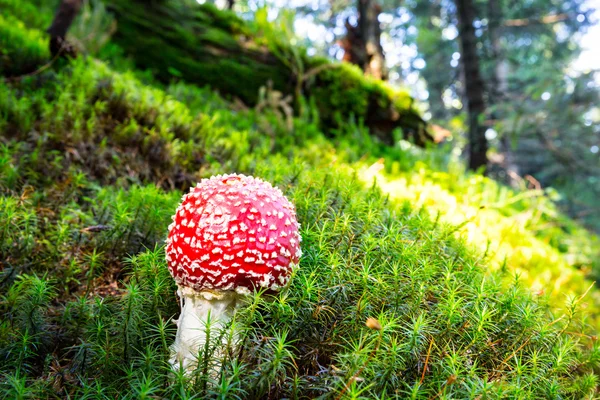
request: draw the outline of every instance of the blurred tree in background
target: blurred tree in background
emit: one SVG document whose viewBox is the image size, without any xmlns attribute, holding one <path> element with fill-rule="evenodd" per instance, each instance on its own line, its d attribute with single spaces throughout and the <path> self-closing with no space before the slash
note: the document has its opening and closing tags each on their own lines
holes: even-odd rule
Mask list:
<svg viewBox="0 0 600 400">
<path fill-rule="evenodd" d="M 486 99 L 489 109 L 486 121 L 488 138 L 493 146 L 491 171 L 493 175 L 513 184 L 519 184 L 523 177 L 532 176 L 527 181 L 544 186 L 553 186 L 563 195 L 562 203 L 572 216 L 581 218 L 596 230 L 600 228 L 600 217 L 597 200 L 600 196 L 598 179 L 600 163 L 597 146 L 600 142 L 600 131 L 598 127 L 598 84 L 590 73 L 582 74 L 572 70 L 571 65 L 580 52 L 579 39 L 592 22 L 585 2 L 580 0 L 561 2 L 488 0 L 475 3 L 476 18 L 474 23 L 478 37 Z M 428 16 L 422 1 L 414 7 L 416 19 L 429 19 L 429 25 L 439 24 L 440 29 L 432 31 L 420 29 L 414 37 L 417 48 L 426 65 L 421 76 L 427 83 L 432 116 L 442 124 L 449 118 L 461 116 L 464 93 L 463 84 L 456 84 L 456 76 L 464 78 L 463 71 L 445 72 L 450 65 L 427 61 L 438 56 L 438 49 L 453 48 L 452 61 L 460 58 L 456 45 L 445 32 L 457 33 L 450 3 L 444 2 L 430 2 L 447 10 L 439 19 L 433 14 Z M 460 69 L 460 63 L 450 63 L 453 70 Z M 450 54 L 450 50 L 440 54 Z"/>
<path fill-rule="evenodd" d="M 485 104 L 484 95 L 485 89 L 480 70 L 480 58 L 477 50 L 478 42 L 474 25 L 475 17 L 474 4 L 472 0 L 456 0 L 457 16 L 459 27 L 459 36 L 462 65 L 464 73 L 465 93 L 468 115 L 468 155 L 469 159 L 468 164 L 470 170 L 487 169 L 487 155 L 488 145 L 482 120 L 485 116 Z"/>
<path fill-rule="evenodd" d="M 379 20 L 379 16 L 382 10 L 381 6 L 376 1 L 370 0 L 358 0 L 356 5 L 357 11 L 357 25 L 353 26 L 347 18 L 345 25 L 347 33 L 345 37 L 342 41 L 342 46 L 344 50 L 344 60 L 357 65 L 368 75 L 372 76 L 378 79 L 387 79 L 387 69 L 385 63 L 385 58 L 381 41 L 381 26 Z"/>
</svg>

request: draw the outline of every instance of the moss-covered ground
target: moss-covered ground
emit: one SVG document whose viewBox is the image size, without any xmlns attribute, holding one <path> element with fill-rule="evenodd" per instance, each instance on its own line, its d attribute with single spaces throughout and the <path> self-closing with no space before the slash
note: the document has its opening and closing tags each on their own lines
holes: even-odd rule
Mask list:
<svg viewBox="0 0 600 400">
<path fill-rule="evenodd" d="M 419 398 L 593 398 L 597 397 L 600 347 L 597 341 L 599 294 L 591 279 L 598 241 L 559 213 L 543 192 L 510 190 L 489 179 L 467 173 L 445 148 L 421 150 L 403 142 L 394 147 L 382 146 L 358 123 L 349 122 L 325 136 L 311 106 L 289 123 L 279 111 L 264 107 L 259 112 L 226 102 L 212 91 L 180 83 L 159 86 L 148 74 L 127 70 L 127 62 L 109 64 L 89 57 L 57 62 L 31 75 L 14 77 L 15 73 L 47 62 L 47 40 L 37 27 L 42 16 L 23 12 L 28 3 L 1 0 L 0 25 L 0 74 L 11 77 L 0 82 L 0 398 L 78 398 L 103 399 L 194 398 L 249 399 L 270 398 Z M 202 363 L 191 380 L 169 371 L 168 358 L 180 306 L 166 266 L 163 245 L 170 217 L 184 192 L 200 178 L 231 171 L 259 176 L 280 187 L 296 206 L 303 239 L 303 257 L 289 288 L 273 298 L 256 295 L 234 320 L 244 339 L 240 352 L 226 352 L 218 375 L 207 373 L 214 360 L 212 346 L 199 355 Z M 378 324 L 365 325 L 368 318 L 376 318 Z"/>
</svg>

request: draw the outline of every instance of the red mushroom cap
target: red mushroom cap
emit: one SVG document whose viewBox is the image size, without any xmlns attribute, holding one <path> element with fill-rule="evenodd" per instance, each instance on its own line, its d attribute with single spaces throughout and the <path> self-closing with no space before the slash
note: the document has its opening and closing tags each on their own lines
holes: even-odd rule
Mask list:
<svg viewBox="0 0 600 400">
<path fill-rule="evenodd" d="M 216 176 L 202 181 L 183 197 L 169 228 L 166 250 L 166 257 L 169 269 L 178 285 L 199 291 L 210 290 L 247 292 L 259 287 L 275 290 L 287 284 L 292 269 L 301 257 L 299 225 L 296 219 L 294 206 L 287 200 L 279 189 L 255 177 L 233 174 Z"/>
</svg>

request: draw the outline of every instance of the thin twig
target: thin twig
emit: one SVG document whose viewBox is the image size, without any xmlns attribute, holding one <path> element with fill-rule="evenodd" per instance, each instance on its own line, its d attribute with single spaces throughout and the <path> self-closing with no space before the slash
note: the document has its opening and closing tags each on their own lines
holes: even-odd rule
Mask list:
<svg viewBox="0 0 600 400">
<path fill-rule="evenodd" d="M 426 371 L 427 371 L 428 364 L 433 343 L 434 343 L 434 339 L 432 336 L 430 343 L 427 354 L 424 367 L 423 366 L 423 370 L 421 378 L 419 382 L 419 386 L 420 385 L 423 383 Z"/>
</svg>

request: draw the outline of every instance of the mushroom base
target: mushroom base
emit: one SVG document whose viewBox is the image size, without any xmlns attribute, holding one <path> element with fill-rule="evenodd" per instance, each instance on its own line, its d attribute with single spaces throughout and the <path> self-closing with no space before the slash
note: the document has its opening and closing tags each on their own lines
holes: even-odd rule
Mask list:
<svg viewBox="0 0 600 400">
<path fill-rule="evenodd" d="M 233 315 L 240 302 L 242 296 L 234 291 L 229 291 L 216 293 L 211 291 L 196 292 L 187 287 L 179 287 L 178 292 L 182 306 L 180 317 L 175 322 L 178 327 L 175 342 L 170 349 L 172 353 L 170 363 L 175 370 L 183 369 L 186 374 L 193 372 L 198 365 L 199 358 L 203 356 L 208 339 L 210 346 L 217 346 L 212 354 L 214 359 L 218 359 L 223 355 L 223 351 L 227 343 L 227 335 L 221 336 L 222 346 L 212 341 L 222 333 L 222 329 L 230 322 Z M 218 369 L 213 364 L 209 370 Z"/>
</svg>

